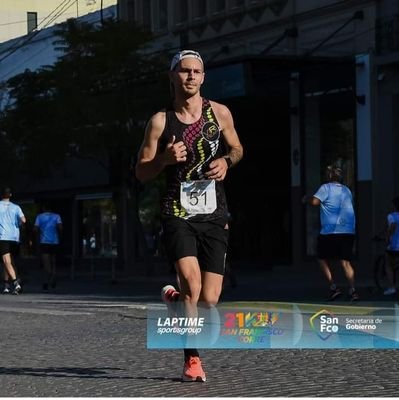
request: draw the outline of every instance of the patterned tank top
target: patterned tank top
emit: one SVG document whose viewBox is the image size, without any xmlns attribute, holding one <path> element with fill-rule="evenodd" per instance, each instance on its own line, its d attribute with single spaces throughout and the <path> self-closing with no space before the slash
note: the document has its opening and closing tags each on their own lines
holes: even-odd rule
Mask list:
<svg viewBox="0 0 399 400">
<path fill-rule="evenodd" d="M 180 199 L 180 188 L 182 182 L 186 182 L 200 180 L 206 180 L 205 172 L 209 170 L 209 164 L 215 159 L 222 157 L 225 153 L 225 147 L 222 134 L 220 130 L 218 122 L 208 99 L 202 99 L 202 114 L 199 120 L 191 124 L 182 123 L 177 117 L 174 110 L 171 108 L 166 109 L 166 122 L 164 130 L 161 137 L 161 152 L 175 134 L 175 143 L 183 141 L 187 149 L 187 161 L 165 167 L 166 181 L 166 191 L 161 201 L 161 211 L 163 215 L 174 216 L 195 221 L 210 221 L 222 218 L 226 218 L 227 212 L 227 208 L 225 192 L 223 182 L 215 182 L 216 196 L 216 208 L 212 213 L 206 214 L 189 214 L 181 204 Z"/>
</svg>

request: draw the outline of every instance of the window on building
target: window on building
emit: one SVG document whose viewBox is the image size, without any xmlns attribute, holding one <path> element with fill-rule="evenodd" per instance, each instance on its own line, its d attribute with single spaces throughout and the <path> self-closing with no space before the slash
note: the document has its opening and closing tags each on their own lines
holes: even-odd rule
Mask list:
<svg viewBox="0 0 399 400">
<path fill-rule="evenodd" d="M 137 17 L 136 10 L 136 1 L 134 0 L 129 0 L 127 3 L 127 13 L 128 21 L 136 21 Z"/>
<path fill-rule="evenodd" d="M 212 1 L 212 12 L 214 13 L 218 13 L 224 11 L 226 7 L 226 0 L 214 0 L 216 1 Z"/>
<path fill-rule="evenodd" d="M 192 12 L 193 18 L 201 18 L 206 16 L 207 12 L 207 2 L 203 0 L 194 0 L 192 4 Z"/>
<path fill-rule="evenodd" d="M 184 23 L 187 22 L 188 18 L 188 7 L 187 0 L 177 0 L 176 2 L 175 15 L 175 20 L 176 24 Z"/>
<path fill-rule="evenodd" d="M 102 256 L 111 257 L 117 255 L 117 241 L 116 212 L 115 205 L 112 199 L 90 199 L 81 201 L 81 232 L 82 236 L 81 241 L 81 253 L 83 257 L 97 257 Z"/>
<path fill-rule="evenodd" d="M 158 19 L 157 23 L 158 25 L 158 29 L 161 30 L 167 29 L 168 25 L 168 1 L 166 0 L 158 0 L 158 8 L 157 6 L 158 12 Z"/>
<path fill-rule="evenodd" d="M 143 25 L 146 29 L 151 30 L 152 28 L 152 5 L 151 1 L 147 0 L 148 1 L 143 1 L 142 6 L 143 7 L 142 11 L 143 21 Z"/>
<path fill-rule="evenodd" d="M 245 4 L 245 0 L 231 0 L 231 8 L 236 8 L 243 7 Z"/>
<path fill-rule="evenodd" d="M 164 250 L 161 238 L 161 226 L 160 222 L 161 218 L 158 205 L 160 201 L 161 194 L 159 184 L 152 182 L 147 184 L 143 191 L 140 193 L 139 200 L 139 216 L 142 226 L 148 250 L 152 255 L 156 256 L 165 257 Z"/>
<path fill-rule="evenodd" d="M 37 12 L 27 12 L 27 33 L 29 33 L 36 29 L 37 27 Z"/>
</svg>

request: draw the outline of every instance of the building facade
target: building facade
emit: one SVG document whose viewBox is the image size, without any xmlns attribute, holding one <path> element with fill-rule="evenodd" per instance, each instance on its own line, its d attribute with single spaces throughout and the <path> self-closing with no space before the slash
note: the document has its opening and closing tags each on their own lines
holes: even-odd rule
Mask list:
<svg viewBox="0 0 399 400">
<path fill-rule="evenodd" d="M 357 220 L 356 260 L 359 273 L 369 275 L 375 251 L 371 238 L 382 229 L 393 196 L 399 194 L 399 158 L 395 156 L 399 141 L 398 118 L 399 3 L 394 0 L 216 0 L 119 0 L 119 18 L 134 21 L 150 29 L 155 34 L 154 51 L 173 52 L 183 48 L 192 48 L 201 52 L 207 66 L 204 94 L 227 105 L 232 109 L 238 131 L 246 150 L 245 158 L 237 170 L 232 170 L 226 182 L 233 216 L 232 246 L 236 258 L 250 260 L 259 265 L 285 263 L 300 265 L 313 259 L 318 228 L 318 210 L 304 207 L 301 202 L 302 195 L 313 193 L 322 182 L 324 167 L 333 162 L 341 165 L 345 172 L 345 180 L 354 192 Z"/>
<path fill-rule="evenodd" d="M 87 14 L 92 13 L 116 4 L 118 0 L 2 0 L 0 3 L 0 43 L 4 42 L 8 40 L 23 36 L 35 31 L 43 29 L 65 21 L 69 18 L 78 18 Z"/>
</svg>

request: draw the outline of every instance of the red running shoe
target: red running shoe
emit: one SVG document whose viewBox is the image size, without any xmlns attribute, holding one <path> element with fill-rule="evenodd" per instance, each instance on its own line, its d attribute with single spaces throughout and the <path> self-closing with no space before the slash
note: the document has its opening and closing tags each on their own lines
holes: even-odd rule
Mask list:
<svg viewBox="0 0 399 400">
<path fill-rule="evenodd" d="M 182 377 L 182 380 L 186 382 L 205 382 L 206 380 L 206 376 L 204 371 L 203 370 L 200 358 L 195 356 L 190 356 L 184 365 Z"/>
</svg>

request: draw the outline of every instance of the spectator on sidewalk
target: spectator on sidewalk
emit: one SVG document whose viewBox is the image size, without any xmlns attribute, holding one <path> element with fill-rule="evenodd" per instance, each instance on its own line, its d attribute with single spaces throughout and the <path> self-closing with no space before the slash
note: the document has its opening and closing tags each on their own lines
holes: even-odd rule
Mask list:
<svg viewBox="0 0 399 400">
<path fill-rule="evenodd" d="M 352 301 L 358 300 L 359 296 L 355 288 L 355 275 L 353 267 L 351 263 L 355 236 L 355 215 L 351 190 L 343 184 L 342 169 L 336 165 L 332 165 L 327 167 L 326 173 L 327 183 L 322 184 L 314 195 L 303 197 L 302 203 L 320 207 L 320 217 L 321 229 L 318 237 L 317 252 L 319 264 L 330 288 L 329 300 L 334 300 L 343 293 L 337 286 L 334 280 L 331 268 L 331 261 L 338 260 L 342 267 L 349 285 L 349 296 Z"/>
<path fill-rule="evenodd" d="M 39 250 L 41 261 L 44 271 L 45 276 L 43 280 L 43 290 L 46 291 L 50 288 L 56 288 L 56 257 L 59 247 L 62 230 L 62 221 L 60 215 L 52 211 L 49 204 L 43 204 L 42 213 L 38 214 L 36 218 L 34 227 L 39 245 Z"/>
<path fill-rule="evenodd" d="M 394 276 L 395 267 L 399 262 L 399 195 L 392 200 L 394 210 L 387 215 L 386 228 L 386 240 L 387 244 L 386 253 L 386 264 L 385 262 L 387 278 L 390 286 L 384 291 L 384 295 L 392 295 L 396 293 L 395 281 Z"/>
<path fill-rule="evenodd" d="M 1 190 L 0 213 L 0 253 L 4 267 L 4 283 L 3 294 L 19 294 L 22 289 L 20 284 L 18 281 L 14 258 L 18 251 L 20 236 L 20 226 L 26 222 L 26 219 L 20 207 L 10 201 L 12 194 L 10 187 L 6 187 Z"/>
</svg>

